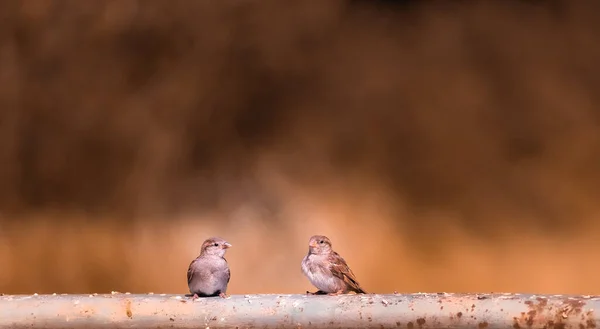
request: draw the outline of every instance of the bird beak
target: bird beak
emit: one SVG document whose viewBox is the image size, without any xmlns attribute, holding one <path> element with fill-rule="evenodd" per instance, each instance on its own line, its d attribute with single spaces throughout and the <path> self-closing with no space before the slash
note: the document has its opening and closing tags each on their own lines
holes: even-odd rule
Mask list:
<svg viewBox="0 0 600 329">
<path fill-rule="evenodd" d="M 309 242 L 309 247 L 314 247 L 312 248 L 317 247 L 317 242 L 311 242 L 310 244 Z"/>
<path fill-rule="evenodd" d="M 232 245 L 230 243 L 226 242 L 223 244 L 223 248 L 226 249 L 230 248 Z"/>
</svg>

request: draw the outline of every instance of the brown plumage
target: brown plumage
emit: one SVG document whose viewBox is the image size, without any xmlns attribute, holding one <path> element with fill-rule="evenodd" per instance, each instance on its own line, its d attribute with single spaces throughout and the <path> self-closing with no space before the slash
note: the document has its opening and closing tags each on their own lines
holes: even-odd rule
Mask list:
<svg viewBox="0 0 600 329">
<path fill-rule="evenodd" d="M 194 299 L 201 297 L 210 297 L 217 296 L 226 297 L 227 286 L 230 280 L 230 270 L 227 262 L 224 257 L 226 250 L 232 245 L 223 239 L 216 237 L 205 240 L 202 246 L 200 255 L 190 263 L 187 273 L 187 280 L 189 289 Z"/>
<path fill-rule="evenodd" d="M 322 235 L 315 235 L 309 239 L 309 249 L 308 253 L 304 258 L 301 265 L 303 272 L 314 286 L 320 289 L 314 294 L 334 294 L 347 293 L 352 291 L 358 293 L 366 293 L 360 286 L 354 274 L 345 261 L 337 252 L 333 251 L 330 239 Z"/>
</svg>

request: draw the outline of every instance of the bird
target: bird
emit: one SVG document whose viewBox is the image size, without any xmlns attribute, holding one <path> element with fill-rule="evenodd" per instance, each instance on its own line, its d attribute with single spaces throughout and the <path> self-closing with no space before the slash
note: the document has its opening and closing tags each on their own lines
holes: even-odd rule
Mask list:
<svg viewBox="0 0 600 329">
<path fill-rule="evenodd" d="M 219 296 L 223 298 L 227 298 L 226 291 L 231 276 L 228 264 L 224 257 L 226 250 L 232 246 L 232 245 L 223 239 L 218 237 L 212 237 L 205 240 L 202 245 L 200 255 L 191 262 L 188 268 L 187 275 L 188 286 L 191 294 L 185 296 L 192 296 L 193 300 L 202 297 L 212 297 Z"/>
<path fill-rule="evenodd" d="M 345 294 L 351 292 L 367 294 L 361 287 L 354 274 L 345 261 L 339 254 L 332 249 L 332 244 L 329 238 L 323 235 L 315 235 L 310 238 L 308 254 L 302 260 L 301 267 L 304 274 L 315 287 L 319 289 L 317 292 L 311 293 L 307 291 L 308 294 L 319 295 L 325 294 L 334 295 Z"/>
</svg>

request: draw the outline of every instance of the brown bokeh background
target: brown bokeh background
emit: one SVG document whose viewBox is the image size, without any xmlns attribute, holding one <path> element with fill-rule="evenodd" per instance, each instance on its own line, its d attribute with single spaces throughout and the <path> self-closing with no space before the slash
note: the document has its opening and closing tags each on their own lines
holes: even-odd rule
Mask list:
<svg viewBox="0 0 600 329">
<path fill-rule="evenodd" d="M 233 273 L 229 293 L 299 293 L 312 288 L 299 270 L 310 234 L 328 234 L 368 292 L 510 292 L 599 294 L 600 214 L 600 1 L 298 1 L 40 0 L 0 1 L 0 293 L 186 292 L 185 271 L 206 237 L 219 234 L 234 245 L 227 255 Z"/>
</svg>

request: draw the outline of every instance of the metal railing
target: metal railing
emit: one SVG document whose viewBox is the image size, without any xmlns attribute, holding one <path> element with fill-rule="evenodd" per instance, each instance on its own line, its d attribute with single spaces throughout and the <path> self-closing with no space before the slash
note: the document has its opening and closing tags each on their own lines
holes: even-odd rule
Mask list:
<svg viewBox="0 0 600 329">
<path fill-rule="evenodd" d="M 380 294 L 325 296 L 289 295 L 234 295 L 226 299 L 216 297 L 193 300 L 182 295 L 134 294 L 116 294 L 101 295 L 8 295 L 0 297 L 0 328 L 236 328 L 398 328 L 411 329 L 464 328 L 487 329 L 497 328 L 520 329 L 536 328 L 543 329 L 595 329 L 598 321 L 595 310 L 600 308 L 600 297 L 592 296 L 497 294 Z"/>
</svg>

